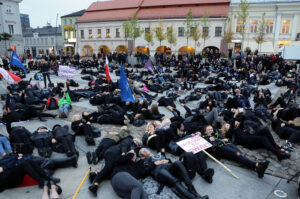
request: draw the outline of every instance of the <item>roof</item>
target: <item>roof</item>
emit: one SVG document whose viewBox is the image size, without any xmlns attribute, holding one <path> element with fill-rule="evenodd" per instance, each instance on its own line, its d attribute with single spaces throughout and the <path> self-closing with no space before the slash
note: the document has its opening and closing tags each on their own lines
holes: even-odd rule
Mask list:
<svg viewBox="0 0 300 199">
<path fill-rule="evenodd" d="M 30 28 L 29 28 L 23 31 L 23 36 L 26 37 L 32 37 L 33 35 L 33 33 L 39 33 L 39 36 L 46 36 L 57 35 L 61 35 L 62 33 L 61 27 L 56 27 L 48 26 L 44 26 L 46 27 L 38 28 L 34 28 L 36 29 Z"/>
<path fill-rule="evenodd" d="M 223 17 L 228 13 L 230 4 L 230 0 L 163 0 L 110 0 L 112 1 L 95 2 L 89 6 L 85 13 L 77 22 L 78 23 L 92 22 L 103 21 L 110 21 L 125 20 L 132 17 L 132 15 L 136 12 L 139 19 L 175 18 L 185 18 L 189 10 L 192 9 L 193 15 L 195 17 L 201 17 L 204 13 L 208 12 L 211 17 Z"/>
<path fill-rule="evenodd" d="M 62 16 L 61 18 L 67 17 L 71 17 L 82 16 L 85 12 L 87 10 L 84 9 L 76 12 L 73 12 L 73 13 Z"/>
<path fill-rule="evenodd" d="M 300 0 L 247 0 L 247 2 L 251 4 L 253 3 L 257 4 L 258 3 L 264 4 L 271 3 L 289 3 L 300 2 Z M 241 0 L 231 0 L 231 3 L 234 4 L 239 4 Z"/>
</svg>

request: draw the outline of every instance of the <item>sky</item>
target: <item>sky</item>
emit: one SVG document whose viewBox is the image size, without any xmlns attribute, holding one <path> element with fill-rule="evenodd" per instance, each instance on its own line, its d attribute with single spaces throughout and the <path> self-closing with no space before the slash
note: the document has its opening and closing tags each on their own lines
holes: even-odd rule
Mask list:
<svg viewBox="0 0 300 199">
<path fill-rule="evenodd" d="M 29 14 L 30 22 L 31 27 L 35 28 L 39 26 L 40 27 L 46 26 L 48 21 L 52 26 L 56 26 L 56 21 L 57 15 L 58 13 L 58 25 L 62 23 L 61 22 L 60 17 L 83 9 L 86 9 L 94 2 L 98 0 L 24 0 L 19 4 L 20 12 L 20 13 L 25 14 Z"/>
</svg>

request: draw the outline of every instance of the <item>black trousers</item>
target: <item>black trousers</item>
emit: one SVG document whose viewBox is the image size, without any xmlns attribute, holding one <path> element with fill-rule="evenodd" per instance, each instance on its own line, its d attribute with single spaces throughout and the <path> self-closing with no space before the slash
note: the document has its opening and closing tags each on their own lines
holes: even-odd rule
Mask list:
<svg viewBox="0 0 300 199">
<path fill-rule="evenodd" d="M 294 143 L 299 143 L 300 141 L 300 131 L 289 127 L 284 127 L 279 131 L 274 131 L 278 134 L 281 139 L 288 139 L 289 142 Z"/>
<path fill-rule="evenodd" d="M 74 155 L 76 152 L 75 146 L 73 141 L 73 137 L 70 133 L 69 135 L 57 137 L 56 139 L 61 143 L 63 147 L 65 152 L 72 152 Z"/>
<path fill-rule="evenodd" d="M 221 147 L 217 147 L 217 151 L 218 155 L 222 158 L 224 158 L 239 162 L 241 164 L 254 170 L 256 167 L 256 163 L 253 161 L 247 158 L 246 156 L 242 155 L 242 153 L 239 148 L 235 145 L 231 144 L 228 144 Z"/>
<path fill-rule="evenodd" d="M 110 175 L 113 169 L 113 167 L 115 163 L 119 158 L 121 156 L 117 155 L 117 157 L 115 154 L 105 153 L 104 159 L 105 163 L 105 165 L 103 169 L 99 172 L 95 178 L 94 182 L 99 183 L 100 183 L 104 180 L 108 178 L 109 178 Z"/>
<path fill-rule="evenodd" d="M 102 158 L 103 159 L 105 153 L 107 149 L 111 146 L 115 145 L 116 143 L 113 139 L 105 138 L 103 139 L 102 139 L 100 143 L 95 151 L 95 152 L 97 155 L 99 162 Z"/>
<path fill-rule="evenodd" d="M 45 88 L 47 87 L 46 78 L 47 77 L 50 84 L 51 82 L 49 72 L 44 72 L 42 73 L 44 82 Z"/>
</svg>

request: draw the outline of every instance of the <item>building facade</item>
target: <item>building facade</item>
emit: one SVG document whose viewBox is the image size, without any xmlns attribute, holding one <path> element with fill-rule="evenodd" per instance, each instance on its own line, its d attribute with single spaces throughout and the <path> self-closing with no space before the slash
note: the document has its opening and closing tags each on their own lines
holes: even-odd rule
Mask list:
<svg viewBox="0 0 300 199">
<path fill-rule="evenodd" d="M 138 51 L 143 52 L 150 52 L 152 56 L 157 52 L 176 53 L 187 53 L 199 52 L 207 47 L 215 49 L 222 49 L 222 44 L 223 36 L 230 4 L 230 0 L 220 0 L 216 1 L 206 0 L 188 0 L 184 1 L 174 0 L 166 0 L 162 1 L 156 0 L 130 0 L 126 1 L 120 0 L 114 0 L 105 2 L 96 2 L 91 5 L 84 14 L 77 22 L 77 26 L 78 44 L 76 50 L 81 56 L 90 56 L 94 53 L 105 52 L 118 52 L 123 51 L 133 53 Z M 185 32 L 187 26 L 184 22 L 190 9 L 192 10 L 193 16 L 195 21 L 199 21 L 204 15 L 208 16 L 207 22 L 199 22 L 199 30 L 202 35 L 204 32 L 208 35 L 205 39 L 201 38 L 195 42 L 191 37 L 187 38 Z M 165 31 L 172 26 L 177 40 L 175 43 L 169 44 L 167 39 L 160 42 L 156 39 L 154 33 L 153 41 L 148 43 L 144 37 L 146 33 L 155 28 L 160 26 Z M 123 27 L 123 22 L 132 17 L 135 12 L 138 18 L 138 23 L 144 33 L 134 41 L 126 36 Z M 159 19 L 163 21 L 163 26 L 159 20 Z"/>
<path fill-rule="evenodd" d="M 26 29 L 23 33 L 24 41 L 24 45 L 25 43 L 24 49 L 27 54 L 29 53 L 34 57 L 41 54 L 45 55 L 49 55 L 51 53 L 59 53 L 63 48 L 63 43 L 61 35 L 62 34 L 60 25 L 59 27 L 53 27 L 48 24 L 47 26 L 41 28 L 31 29 L 33 28 Z"/>
<path fill-rule="evenodd" d="M 85 13 L 85 10 L 80 10 L 80 11 L 69 14 L 61 17 L 61 21 L 62 27 L 61 25 L 62 30 L 62 34 L 64 49 L 65 54 L 70 55 L 74 55 L 77 41 L 77 28 L 76 23 L 79 18 Z"/>
<path fill-rule="evenodd" d="M 19 3 L 23 2 L 21 0 L 1 0 L 2 5 L 0 5 L 0 34 L 5 33 L 7 33 L 11 35 L 11 39 L 10 37 L 9 40 L 3 41 L 0 42 L 0 55 L 9 55 L 12 53 L 7 50 L 10 49 L 15 49 L 18 54 L 23 54 L 24 50 L 24 41 L 23 43 L 21 24 L 20 18 Z"/>
<path fill-rule="evenodd" d="M 300 46 L 300 0 L 248 0 L 249 6 L 250 6 L 248 12 L 249 16 L 246 22 L 244 41 L 242 41 L 241 30 L 241 26 L 242 22 L 237 16 L 237 12 L 240 10 L 239 7 L 240 0 L 232 0 L 231 3 L 230 14 L 228 15 L 233 17 L 228 22 L 228 26 L 234 34 L 234 38 L 232 41 L 231 47 L 235 52 L 239 51 L 242 47 L 244 49 L 248 47 L 253 51 L 257 49 L 261 53 L 272 53 L 277 52 L 279 48 L 285 45 L 296 45 Z M 261 18 L 265 12 L 265 21 L 266 23 L 264 32 L 265 38 L 261 45 L 258 45 L 255 40 L 255 39 L 259 33 L 259 29 Z"/>
<path fill-rule="evenodd" d="M 29 15 L 27 14 L 20 14 L 21 24 L 22 30 L 24 30 L 28 28 L 30 28 L 30 22 Z"/>
</svg>

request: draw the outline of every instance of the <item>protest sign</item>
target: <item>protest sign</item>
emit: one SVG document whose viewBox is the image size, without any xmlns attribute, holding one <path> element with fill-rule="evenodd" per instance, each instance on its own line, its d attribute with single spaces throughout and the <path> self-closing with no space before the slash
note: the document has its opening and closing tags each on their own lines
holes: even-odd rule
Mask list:
<svg viewBox="0 0 300 199">
<path fill-rule="evenodd" d="M 75 77 L 75 73 L 76 69 L 73 67 L 66 66 L 64 65 L 60 65 L 59 68 L 58 76 L 62 78 L 71 79 Z"/>
<path fill-rule="evenodd" d="M 188 138 L 184 140 L 177 142 L 178 145 L 187 152 L 193 152 L 195 154 L 199 152 L 208 148 L 212 147 L 212 145 L 203 138 L 199 136 L 195 136 Z"/>
</svg>

